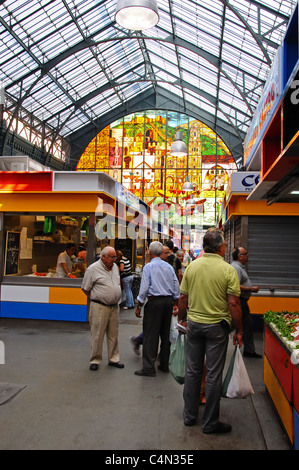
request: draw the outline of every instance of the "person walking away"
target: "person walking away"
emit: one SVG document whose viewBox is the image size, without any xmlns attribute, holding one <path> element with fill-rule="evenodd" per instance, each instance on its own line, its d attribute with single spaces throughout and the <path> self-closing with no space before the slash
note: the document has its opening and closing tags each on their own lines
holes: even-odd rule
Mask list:
<svg viewBox="0 0 299 470">
<path fill-rule="evenodd" d="M 142 346 L 143 342 L 143 337 L 144 335 L 143 331 L 137 336 L 130 336 L 130 341 L 134 351 L 136 355 L 140 356 L 140 346 Z M 167 261 L 167 260 L 171 253 L 169 248 L 167 245 L 163 245 L 162 250 L 160 257 L 162 260 Z"/>
<path fill-rule="evenodd" d="M 248 305 L 248 301 L 252 293 L 256 293 L 260 290 L 258 286 L 252 286 L 252 284 L 247 273 L 245 265 L 248 260 L 248 251 L 243 247 L 238 247 L 233 249 L 232 256 L 233 260 L 231 264 L 236 270 L 239 278 L 241 292 L 240 299 L 242 313 L 243 329 L 243 343 L 244 347 L 243 356 L 253 358 L 262 358 L 262 355 L 256 353 L 254 344 L 252 320 L 250 310 Z"/>
<path fill-rule="evenodd" d="M 120 274 L 122 284 L 125 291 L 126 299 L 126 305 L 122 308 L 126 310 L 134 307 L 134 300 L 132 290 L 133 276 L 131 270 L 131 265 L 129 259 L 125 257 L 121 251 L 117 250 L 116 252 L 118 259 L 118 263 Z"/>
<path fill-rule="evenodd" d="M 116 259 L 116 253 L 114 248 L 108 246 L 103 249 L 99 260 L 89 266 L 85 272 L 81 287 L 83 291 L 90 299 L 89 318 L 91 333 L 91 345 L 90 370 L 95 371 L 97 370 L 102 361 L 102 352 L 103 342 L 105 335 L 107 340 L 108 358 L 108 365 L 123 369 L 124 366 L 119 359 L 118 335 L 119 313 L 119 301 L 121 297 L 121 291 L 119 269 L 115 263 Z"/>
<path fill-rule="evenodd" d="M 201 258 L 195 260 L 186 268 L 180 288 L 181 293 L 178 305 L 178 321 L 186 321 L 188 315 L 187 332 L 187 367 L 183 394 L 184 402 L 184 425 L 191 426 L 197 422 L 202 378 L 205 358 L 206 358 L 206 375 L 205 398 L 206 402 L 202 418 L 202 429 L 205 434 L 231 432 L 231 425 L 219 421 L 223 369 L 225 364 L 229 333 L 232 319 L 236 328 L 236 332 L 233 336 L 233 345 L 242 347 L 242 318 L 239 298 L 240 292 L 239 280 L 235 269 L 229 264 L 224 261 L 225 245 L 222 230 L 206 231 L 203 241 L 203 248 L 205 252 Z"/>
<path fill-rule="evenodd" d="M 169 333 L 174 304 L 177 304 L 180 295 L 179 288 L 179 284 L 174 270 L 168 263 L 163 261 L 160 257 L 162 253 L 163 245 L 157 241 L 150 244 L 149 249 L 151 261 L 144 266 L 139 293 L 137 297 L 138 302 L 135 313 L 138 318 L 141 318 L 141 307 L 145 304 L 144 310 L 143 327 L 143 366 L 141 370 L 135 371 L 135 375 L 153 377 L 156 375 L 155 366 L 155 361 L 157 357 L 159 341 L 159 336 L 161 341 L 159 357 L 161 362 L 157 368 L 163 372 L 169 372 L 168 368 L 170 349 Z"/>
</svg>

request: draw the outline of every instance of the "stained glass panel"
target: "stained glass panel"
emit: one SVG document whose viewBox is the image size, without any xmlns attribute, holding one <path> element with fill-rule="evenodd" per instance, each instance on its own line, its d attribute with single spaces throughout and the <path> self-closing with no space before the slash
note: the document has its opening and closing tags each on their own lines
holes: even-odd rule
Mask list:
<svg viewBox="0 0 299 470">
<path fill-rule="evenodd" d="M 77 171 L 104 171 L 141 199 L 153 207 L 156 212 L 172 224 L 184 224 L 187 216 L 191 224 L 210 226 L 216 223 L 219 207 L 222 203 L 230 173 L 237 169 L 234 161 L 226 145 L 213 131 L 200 121 L 178 113 L 159 110 L 130 114 L 106 127 L 92 140 L 81 157 L 77 167 Z M 188 148 L 188 155 L 182 157 L 170 155 L 171 145 L 175 140 L 177 131 L 182 132 L 184 141 Z M 194 191 L 190 194 L 181 190 L 187 176 L 194 186 Z M 187 208 L 187 201 L 192 197 L 195 201 L 191 208 Z"/>
</svg>

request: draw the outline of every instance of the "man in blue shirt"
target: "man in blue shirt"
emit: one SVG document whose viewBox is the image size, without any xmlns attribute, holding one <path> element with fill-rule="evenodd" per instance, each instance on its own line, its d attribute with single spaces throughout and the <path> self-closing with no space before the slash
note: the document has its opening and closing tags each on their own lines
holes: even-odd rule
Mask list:
<svg viewBox="0 0 299 470">
<path fill-rule="evenodd" d="M 159 338 L 161 339 L 159 371 L 168 372 L 168 365 L 170 350 L 169 334 L 172 314 L 174 305 L 176 305 L 180 296 L 179 283 L 176 275 L 172 266 L 164 261 L 160 257 L 162 252 L 163 246 L 160 242 L 152 242 L 149 247 L 151 261 L 144 266 L 139 293 L 137 297 L 138 302 L 135 313 L 138 318 L 142 318 L 140 313 L 142 305 L 146 302 L 144 309 L 143 330 L 144 335 L 143 342 L 143 365 L 142 369 L 135 372 L 136 375 L 153 377 L 156 375 L 154 363 L 157 357 Z"/>
</svg>

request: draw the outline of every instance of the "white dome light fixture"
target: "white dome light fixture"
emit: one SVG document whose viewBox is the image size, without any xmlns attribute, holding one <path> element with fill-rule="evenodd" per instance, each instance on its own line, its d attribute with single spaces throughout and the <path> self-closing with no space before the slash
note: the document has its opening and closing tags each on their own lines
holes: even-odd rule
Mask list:
<svg viewBox="0 0 299 470">
<path fill-rule="evenodd" d="M 186 206 L 195 206 L 196 204 L 196 200 L 192 197 L 186 201 Z"/>
<path fill-rule="evenodd" d="M 133 30 L 145 30 L 154 27 L 158 23 L 159 19 L 158 9 L 156 0 L 118 0 L 116 7 L 115 19 L 117 23 L 121 26 L 126 29 Z"/>
<path fill-rule="evenodd" d="M 176 135 L 176 139 L 171 146 L 170 155 L 182 157 L 187 155 L 187 147 L 184 141 L 183 140 L 183 133 L 181 132 L 177 132 Z"/>
<path fill-rule="evenodd" d="M 194 187 L 192 183 L 189 181 L 189 177 L 187 175 L 185 183 L 183 185 L 182 190 L 184 191 L 191 192 L 189 191 L 194 191 Z"/>
</svg>

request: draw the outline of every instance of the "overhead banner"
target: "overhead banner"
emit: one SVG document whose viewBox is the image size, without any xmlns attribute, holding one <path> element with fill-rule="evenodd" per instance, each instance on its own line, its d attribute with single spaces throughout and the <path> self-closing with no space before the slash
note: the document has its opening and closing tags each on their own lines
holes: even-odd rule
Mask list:
<svg viewBox="0 0 299 470">
<path fill-rule="evenodd" d="M 259 144 L 266 129 L 266 123 L 268 123 L 273 115 L 277 104 L 282 95 L 282 73 L 283 75 L 282 66 L 283 62 L 282 57 L 282 47 L 280 47 L 277 52 L 274 61 L 257 107 L 253 117 L 251 125 L 247 133 L 244 143 L 244 162 L 248 165 L 254 156 Z"/>
</svg>

